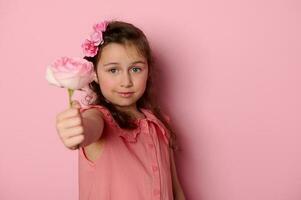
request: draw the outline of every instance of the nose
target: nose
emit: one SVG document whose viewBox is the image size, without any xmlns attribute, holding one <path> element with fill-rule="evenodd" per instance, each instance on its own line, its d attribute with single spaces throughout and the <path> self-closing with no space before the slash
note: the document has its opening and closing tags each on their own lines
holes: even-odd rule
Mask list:
<svg viewBox="0 0 301 200">
<path fill-rule="evenodd" d="M 131 77 L 129 73 L 127 72 L 122 76 L 121 85 L 123 87 L 131 87 L 133 85 Z"/>
</svg>

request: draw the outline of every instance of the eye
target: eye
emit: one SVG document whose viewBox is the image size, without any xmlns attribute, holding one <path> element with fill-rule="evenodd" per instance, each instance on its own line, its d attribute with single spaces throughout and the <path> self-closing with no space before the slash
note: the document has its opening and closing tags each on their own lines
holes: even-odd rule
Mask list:
<svg viewBox="0 0 301 200">
<path fill-rule="evenodd" d="M 107 71 L 114 73 L 117 69 L 116 68 L 112 68 Z"/>
<path fill-rule="evenodd" d="M 132 68 L 134 72 L 137 72 L 141 71 L 141 68 L 138 67 L 134 67 Z M 137 70 L 138 68 L 138 71 Z"/>
</svg>

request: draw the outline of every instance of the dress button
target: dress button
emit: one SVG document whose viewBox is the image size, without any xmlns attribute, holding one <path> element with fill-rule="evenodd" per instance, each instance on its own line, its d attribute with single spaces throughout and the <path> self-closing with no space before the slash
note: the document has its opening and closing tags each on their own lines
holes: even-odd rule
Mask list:
<svg viewBox="0 0 301 200">
<path fill-rule="evenodd" d="M 158 169 L 157 165 L 153 165 L 153 167 L 152 165 L 153 171 L 157 171 Z"/>
</svg>

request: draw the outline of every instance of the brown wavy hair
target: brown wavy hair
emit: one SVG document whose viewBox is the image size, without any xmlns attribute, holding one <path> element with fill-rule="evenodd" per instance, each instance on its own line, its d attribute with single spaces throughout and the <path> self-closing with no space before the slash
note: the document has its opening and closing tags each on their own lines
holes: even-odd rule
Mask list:
<svg viewBox="0 0 301 200">
<path fill-rule="evenodd" d="M 151 110 L 152 112 L 165 126 L 168 129 L 170 137 L 170 143 L 169 147 L 175 150 L 179 149 L 176 143 L 176 135 L 174 130 L 170 123 L 166 119 L 162 113 L 161 109 L 156 100 L 156 95 L 152 86 L 154 65 L 154 60 L 149 43 L 144 33 L 138 28 L 133 25 L 133 24 L 121 21 L 113 20 L 108 23 L 106 30 L 103 33 L 103 43 L 99 45 L 99 49 L 97 53 L 94 57 L 85 57 L 83 58 L 93 63 L 95 72 L 97 72 L 97 64 L 101 56 L 102 48 L 111 43 L 116 43 L 124 45 L 130 44 L 134 44 L 140 54 L 145 57 L 148 63 L 148 77 L 145 91 L 143 95 L 136 103 L 138 109 L 143 108 Z M 127 113 L 117 110 L 114 105 L 107 101 L 103 95 L 97 82 L 94 81 L 89 84 L 90 89 L 96 93 L 97 97 L 95 101 L 90 104 L 100 105 L 106 107 L 110 112 L 120 128 L 127 129 L 136 129 L 138 125 L 131 121 L 131 117 Z"/>
</svg>

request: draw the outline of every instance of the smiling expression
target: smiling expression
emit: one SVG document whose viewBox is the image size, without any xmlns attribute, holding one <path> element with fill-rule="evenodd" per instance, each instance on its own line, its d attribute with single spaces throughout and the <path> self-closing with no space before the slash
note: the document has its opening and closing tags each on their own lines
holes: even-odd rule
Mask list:
<svg viewBox="0 0 301 200">
<path fill-rule="evenodd" d="M 135 46 L 128 43 L 125 45 L 115 43 L 111 43 L 102 48 L 102 50 L 100 59 L 97 65 L 98 80 L 94 80 L 99 83 L 101 91 L 104 97 L 113 104 L 114 104 L 117 109 L 127 111 L 137 111 L 136 102 L 141 98 L 144 93 L 146 86 L 148 75 L 148 67 L 147 60 L 142 56 L 138 52 Z"/>
</svg>

